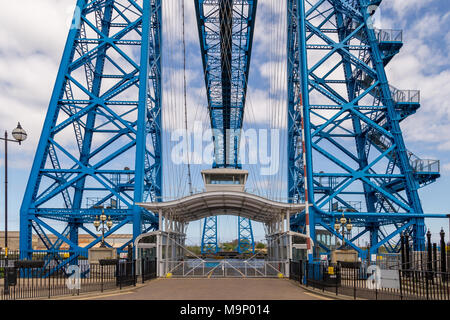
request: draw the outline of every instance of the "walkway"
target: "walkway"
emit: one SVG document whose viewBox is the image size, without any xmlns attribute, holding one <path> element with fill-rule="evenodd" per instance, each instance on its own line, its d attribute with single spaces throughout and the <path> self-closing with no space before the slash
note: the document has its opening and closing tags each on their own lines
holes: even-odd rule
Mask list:
<svg viewBox="0 0 450 320">
<path fill-rule="evenodd" d="M 331 300 L 316 294 L 304 290 L 294 282 L 286 279 L 244 279 L 240 278 L 200 279 L 156 279 L 151 281 L 143 287 L 131 291 L 108 294 L 101 296 L 87 298 L 90 300 Z"/>
</svg>

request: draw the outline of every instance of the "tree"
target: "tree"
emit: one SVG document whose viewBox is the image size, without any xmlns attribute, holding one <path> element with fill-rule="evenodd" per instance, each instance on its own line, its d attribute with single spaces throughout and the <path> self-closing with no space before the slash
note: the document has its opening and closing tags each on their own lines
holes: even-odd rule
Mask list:
<svg viewBox="0 0 450 320">
<path fill-rule="evenodd" d="M 266 244 L 262 243 L 263 242 L 258 242 L 256 245 L 256 249 L 264 249 L 266 248 Z"/>
</svg>

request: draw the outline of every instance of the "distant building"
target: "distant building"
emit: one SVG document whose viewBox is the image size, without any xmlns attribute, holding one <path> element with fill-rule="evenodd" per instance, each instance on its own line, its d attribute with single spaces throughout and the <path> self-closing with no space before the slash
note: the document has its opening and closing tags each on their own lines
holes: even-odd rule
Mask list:
<svg viewBox="0 0 450 320">
<path fill-rule="evenodd" d="M 115 248 L 119 248 L 132 238 L 132 234 L 112 234 L 105 239 L 109 244 Z M 19 231 L 8 231 L 8 249 L 11 251 L 19 250 Z M 32 241 L 32 246 L 34 250 L 46 250 L 46 247 L 37 235 L 33 234 Z M 82 248 L 92 242 L 93 237 L 87 234 L 79 234 L 79 243 Z M 2 252 L 4 251 L 5 241 L 5 232 L 0 230 L 0 247 Z M 48 235 L 50 241 L 53 243 L 57 240 L 56 236 L 52 235 Z M 69 249 L 69 245 L 65 244 L 61 246 L 61 250 Z M 97 247 L 101 244 L 97 244 L 96 247 Z"/>
</svg>

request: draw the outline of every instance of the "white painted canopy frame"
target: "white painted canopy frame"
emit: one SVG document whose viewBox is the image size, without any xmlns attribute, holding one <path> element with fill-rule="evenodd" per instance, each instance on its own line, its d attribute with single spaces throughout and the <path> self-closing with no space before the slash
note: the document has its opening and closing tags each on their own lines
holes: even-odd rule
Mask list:
<svg viewBox="0 0 450 320">
<path fill-rule="evenodd" d="M 171 220 L 186 223 L 204 218 L 209 216 L 224 215 L 232 215 L 244 217 L 249 219 L 267 224 L 280 220 L 280 217 L 284 217 L 290 213 L 302 212 L 305 208 L 305 204 L 299 204 L 278 202 L 263 198 L 246 192 L 228 191 L 212 191 L 191 195 L 177 200 L 165 202 L 143 203 L 138 203 L 138 205 L 152 212 L 159 213 L 166 217 L 170 215 Z"/>
</svg>

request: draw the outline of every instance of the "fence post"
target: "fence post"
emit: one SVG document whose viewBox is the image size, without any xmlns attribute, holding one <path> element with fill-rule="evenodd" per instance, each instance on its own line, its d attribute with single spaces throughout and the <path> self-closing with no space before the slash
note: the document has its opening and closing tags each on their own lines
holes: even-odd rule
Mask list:
<svg viewBox="0 0 450 320">
<path fill-rule="evenodd" d="M 336 296 L 338 296 L 338 278 L 342 276 L 341 271 L 341 269 L 339 265 L 336 265 L 335 276 L 336 276 L 335 280 L 336 278 Z"/>
<path fill-rule="evenodd" d="M 309 263 L 307 262 L 306 261 L 305 268 L 305 283 L 307 288 L 308 286 L 308 281 L 309 269 L 308 271 L 309 267 Z"/>
<path fill-rule="evenodd" d="M 121 274 L 120 264 L 119 260 L 117 263 L 117 267 L 116 272 L 117 280 L 119 283 L 119 288 L 121 291 L 122 287 Z"/>
<path fill-rule="evenodd" d="M 303 261 L 301 260 L 299 260 L 299 268 L 298 272 L 299 278 L 299 283 L 302 284 L 303 282 Z"/>
<path fill-rule="evenodd" d="M 50 300 L 51 296 L 51 288 L 50 290 L 51 286 L 50 271 L 48 271 L 47 275 L 48 273 L 48 297 Z M 48 269 L 50 269 L 49 266 Z"/>
<path fill-rule="evenodd" d="M 431 237 L 431 233 L 429 229 L 426 235 L 427 237 L 427 271 L 431 271 L 432 269 L 432 250 Z M 430 275 L 429 272 L 428 274 L 427 272 L 427 279 Z"/>
<path fill-rule="evenodd" d="M 136 286 L 137 280 L 136 265 L 136 260 L 132 260 L 132 268 L 134 280 L 134 286 Z"/>
<path fill-rule="evenodd" d="M 403 270 L 405 266 L 406 259 L 405 258 L 405 237 L 403 232 L 402 232 L 400 237 L 401 239 L 401 269 Z"/>
<path fill-rule="evenodd" d="M 410 262 L 410 252 L 409 241 L 409 237 L 406 233 L 405 236 L 405 253 L 406 265 L 406 269 L 409 270 L 411 269 Z M 407 274 L 409 275 L 408 272 Z"/>
<path fill-rule="evenodd" d="M 325 289 L 325 277 L 327 273 L 328 275 L 328 270 L 325 269 L 325 266 L 322 266 L 322 289 L 324 293 Z"/>
<path fill-rule="evenodd" d="M 289 279 L 293 279 L 292 265 L 292 261 L 290 258 L 289 260 Z"/>
<path fill-rule="evenodd" d="M 428 271 L 425 271 L 426 275 L 425 277 L 426 283 L 426 295 L 428 301 L 429 299 L 429 288 L 428 277 L 429 279 Z"/>
<path fill-rule="evenodd" d="M 402 287 L 402 278 L 401 274 L 402 270 L 400 269 L 398 270 L 399 274 L 399 282 L 400 296 L 401 300 L 403 300 Z"/>
<path fill-rule="evenodd" d="M 77 294 L 79 297 L 80 293 L 81 283 L 83 278 L 81 272 L 81 266 L 79 260 L 77 263 L 77 267 L 80 269 L 78 269 L 80 273 L 79 276 L 80 277 L 79 281 L 79 285 L 80 285 L 77 289 Z M 77 278 L 76 282 L 78 280 Z"/>
<path fill-rule="evenodd" d="M 446 265 L 446 248 L 445 237 L 445 233 L 441 227 L 440 236 L 440 250 L 441 248 L 440 256 L 441 260 L 440 265 L 440 270 L 442 273 L 442 278 L 445 283 L 447 280 L 446 274 L 447 270 Z"/>
<path fill-rule="evenodd" d="M 356 275 L 357 277 L 356 273 L 356 269 L 357 270 L 355 266 L 353 274 L 353 279 L 354 295 L 354 300 L 356 300 Z"/>
<path fill-rule="evenodd" d="M 434 242 L 432 246 L 433 252 L 433 270 L 434 272 L 438 271 L 437 254 L 437 244 L 435 243 Z"/>
<path fill-rule="evenodd" d="M 103 267 L 104 268 L 103 264 L 100 265 L 101 269 L 101 291 L 103 294 L 104 288 L 104 281 L 103 283 L 104 279 L 104 271 Z"/>
<path fill-rule="evenodd" d="M 145 283 L 144 278 L 144 270 L 145 272 L 144 264 L 144 260 L 146 259 L 141 258 L 141 274 L 142 284 L 144 284 Z"/>
<path fill-rule="evenodd" d="M 378 285 L 376 275 L 376 271 L 374 270 L 372 274 L 374 276 L 375 282 L 375 292 L 376 300 L 378 300 Z"/>
</svg>

